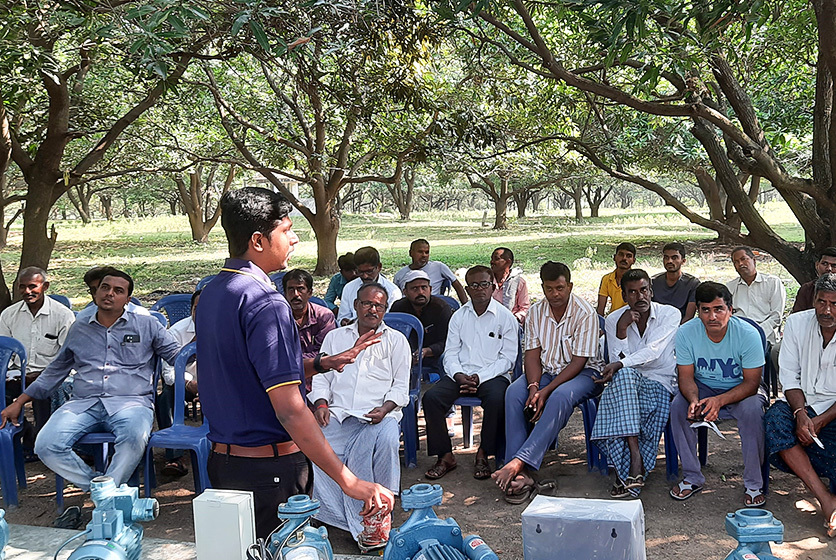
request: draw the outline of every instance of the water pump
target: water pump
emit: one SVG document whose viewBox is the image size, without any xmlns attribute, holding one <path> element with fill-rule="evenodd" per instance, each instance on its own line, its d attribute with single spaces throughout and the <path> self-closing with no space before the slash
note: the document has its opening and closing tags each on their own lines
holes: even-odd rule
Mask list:
<svg viewBox="0 0 836 560">
<path fill-rule="evenodd" d="M 439 519 L 432 508 L 442 503 L 443 493 L 441 485 L 417 484 L 401 493 L 401 504 L 405 511 L 412 511 L 411 515 L 401 527 L 392 529 L 389 542 L 384 552 L 383 560 L 498 560 L 497 556 L 478 535 L 463 537 L 459 525 L 451 518 Z"/>
<path fill-rule="evenodd" d="M 153 520 L 157 517 L 159 509 L 158 500 L 151 498 L 138 498 L 138 489 L 124 484 L 117 488 L 113 479 L 108 476 L 100 476 L 91 480 L 91 499 L 96 506 L 92 514 L 92 519 L 85 531 L 78 536 L 86 535 L 86 541 L 69 556 L 69 560 L 140 560 L 141 544 L 144 529 L 136 522 Z"/>
<path fill-rule="evenodd" d="M 260 540 L 248 550 L 248 558 L 260 560 L 334 560 L 334 554 L 328 538 L 327 528 L 322 527 L 316 528 L 310 527 L 310 520 L 319 510 L 320 502 L 305 495 L 296 495 L 289 498 L 287 502 L 280 505 L 278 509 L 278 516 L 282 523 L 270 536 L 266 545 Z"/>
<path fill-rule="evenodd" d="M 769 542 L 773 541 L 780 544 L 783 540 L 783 524 L 778 520 L 774 519 L 773 514 L 763 509 L 741 509 L 733 513 L 728 513 L 725 522 L 727 533 L 738 541 L 738 546 L 727 556 L 725 560 L 781 560 L 772 554 Z"/>
</svg>

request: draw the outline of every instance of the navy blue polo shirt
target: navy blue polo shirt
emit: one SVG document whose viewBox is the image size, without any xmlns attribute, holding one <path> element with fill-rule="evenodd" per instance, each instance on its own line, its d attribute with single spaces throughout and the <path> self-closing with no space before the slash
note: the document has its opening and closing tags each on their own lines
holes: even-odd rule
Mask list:
<svg viewBox="0 0 836 560">
<path fill-rule="evenodd" d="M 297 384 L 304 398 L 304 373 L 299 336 L 290 306 L 282 295 L 275 290 L 265 272 L 250 261 L 228 258 L 221 272 L 203 289 L 196 315 L 197 360 L 200 365 L 200 398 L 203 411 L 210 427 L 208 436 L 211 441 L 252 447 L 289 441 L 290 437 L 277 418 L 268 394 L 271 389 L 288 384 Z"/>
</svg>

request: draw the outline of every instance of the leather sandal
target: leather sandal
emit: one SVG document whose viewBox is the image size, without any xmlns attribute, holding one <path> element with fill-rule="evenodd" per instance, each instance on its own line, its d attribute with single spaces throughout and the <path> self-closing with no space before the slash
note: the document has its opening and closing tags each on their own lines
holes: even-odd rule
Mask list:
<svg viewBox="0 0 836 560">
<path fill-rule="evenodd" d="M 442 460 L 438 460 L 435 465 L 428 470 L 425 474 L 426 479 L 435 480 L 439 479 L 443 477 L 449 472 L 457 468 L 456 462 L 451 465 L 447 463 Z"/>
<path fill-rule="evenodd" d="M 473 477 L 478 480 L 485 480 L 490 478 L 492 472 L 487 458 L 476 458 L 475 465 Z"/>
</svg>

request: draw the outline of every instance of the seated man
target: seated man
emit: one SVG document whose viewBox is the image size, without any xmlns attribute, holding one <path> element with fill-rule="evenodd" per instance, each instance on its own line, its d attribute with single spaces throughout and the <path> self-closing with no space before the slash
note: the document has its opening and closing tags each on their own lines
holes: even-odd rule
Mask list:
<svg viewBox="0 0 836 560">
<path fill-rule="evenodd" d="M 171 427 L 173 423 L 175 370 L 173 366 L 163 362 L 162 376 L 163 380 L 162 391 L 158 397 L 156 410 L 158 426 L 161 429 Z M 189 316 L 182 319 L 169 327 L 168 331 L 177 341 L 179 350 L 196 339 L 196 335 L 194 319 L 200 296 L 202 290 L 196 290 L 191 296 L 191 311 Z M 171 476 L 182 476 L 188 473 L 183 458 L 183 450 L 166 449 L 166 464 L 162 470 L 164 474 Z M 185 400 L 189 402 L 194 401 L 198 395 L 197 368 L 196 360 L 186 365 L 185 374 Z"/>
<path fill-rule="evenodd" d="M 653 301 L 662 304 L 670 305 L 679 309 L 681 313 L 681 323 L 683 324 L 694 317 L 696 310 L 694 295 L 696 288 L 700 283 L 699 279 L 681 270 L 682 265 L 687 262 L 685 248 L 680 242 L 667 243 L 663 248 L 663 264 L 666 271 L 653 277 L 651 284 Z"/>
<path fill-rule="evenodd" d="M 295 269 L 286 273 L 282 278 L 282 282 L 284 294 L 290 306 L 298 329 L 301 345 L 303 360 L 314 359 L 320 353 L 322 343 L 327 333 L 337 328 L 333 312 L 324 307 L 310 302 L 310 298 L 313 294 L 313 278 L 310 273 L 302 269 Z M 311 379 L 315 371 L 309 376 L 306 371 L 306 390 L 311 391 Z"/>
<path fill-rule="evenodd" d="M 829 478 L 832 484 L 836 479 L 836 383 L 836 279 L 836 274 L 824 272 L 815 283 L 814 309 L 791 314 L 786 321 L 781 352 L 779 356 L 780 374 L 785 399 L 777 401 L 765 414 L 766 445 L 770 462 L 779 469 L 796 474 L 817 499 L 821 507 L 828 537 L 836 537 L 836 496 L 829 491 L 820 477 Z"/>
<path fill-rule="evenodd" d="M 429 261 L 430 245 L 426 239 L 415 239 L 410 246 L 409 255 L 412 260 L 411 264 L 400 269 L 393 278 L 394 283 L 403 291 L 405 283 L 404 279 L 410 271 L 422 270 L 429 276 L 432 295 L 440 295 L 445 280 L 450 284 L 463 304 L 468 301 L 467 294 L 453 271 L 444 263 L 437 261 Z"/>
<path fill-rule="evenodd" d="M 506 393 L 505 405 L 506 423 L 506 465 L 492 475 L 498 485 L 504 492 L 506 501 L 513 504 L 524 503 L 536 489 L 541 491 L 556 487 L 555 481 L 537 483 L 532 477 L 531 470 L 538 470 L 547 449 L 566 424 L 577 405 L 594 394 L 597 389 L 595 382 L 603 363 L 599 356 L 599 319 L 591 305 L 573 294 L 570 269 L 563 263 L 548 261 L 539 269 L 545 298 L 532 306 L 525 327 L 524 375 L 511 384 Z M 528 428 L 532 423 L 530 434 Z"/>
<path fill-rule="evenodd" d="M 337 455 L 352 472 L 363 479 L 378 483 L 397 494 L 400 486 L 399 444 L 401 408 L 408 404 L 411 363 L 409 344 L 403 334 L 385 325 L 383 318 L 387 305 L 387 290 L 378 283 L 369 283 L 360 287 L 354 304 L 358 319 L 354 324 L 331 331 L 323 340 L 322 351 L 334 355 L 352 348 L 362 336 L 370 332 L 381 333 L 380 342 L 359 353 L 353 363 L 346 365 L 341 373 L 332 370 L 314 376 L 309 401 L 314 404 L 314 414 L 327 440 Z M 350 532 L 363 552 L 386 546 L 390 521 L 377 519 L 377 524 L 359 515 L 364 503 L 344 494 L 338 485 L 315 465 L 313 497 L 320 501 L 321 508 L 316 517 L 322 522 Z"/>
<path fill-rule="evenodd" d="M 417 363 L 417 352 L 421 351 L 423 367 L 436 371 L 440 370 L 440 359 L 444 352 L 450 318 L 453 312 L 448 303 L 439 297 L 431 295 L 430 282 L 429 276 L 422 270 L 415 270 L 408 273 L 403 279 L 405 297 L 395 302 L 389 311 L 407 313 L 413 315 L 419 319 L 424 327 L 423 342 L 423 348 L 415 349 L 413 363 Z"/>
<path fill-rule="evenodd" d="M 96 295 L 97 289 L 102 279 L 117 269 L 111 266 L 98 266 L 92 268 L 85 273 L 83 280 L 93 300 L 88 304 L 86 308 L 79 312 L 79 315 L 89 318 L 89 314 L 95 313 Z M 150 315 L 149 310 L 142 306 L 134 303 L 130 299 L 124 309 L 131 313 L 137 313 L 145 315 Z"/>
<path fill-rule="evenodd" d="M 613 257 L 616 267 L 614 271 L 603 276 L 600 285 L 598 295 L 598 301 L 596 310 L 598 315 L 604 316 L 606 311 L 607 301 L 611 300 L 610 313 L 626 305 L 623 299 L 621 285 L 621 280 L 623 276 L 632 266 L 635 262 L 637 252 L 634 244 L 627 242 L 622 242 L 616 247 L 616 251 Z"/>
<path fill-rule="evenodd" d="M 617 479 L 611 491 L 611 498 L 637 497 L 644 485 L 645 477 L 655 466 L 659 442 L 668 420 L 671 400 L 676 386 L 676 364 L 674 352 L 674 338 L 678 328 L 681 316 L 677 308 L 650 301 L 653 295 L 648 274 L 642 269 L 630 269 L 622 278 L 621 285 L 627 305 L 610 314 L 605 321 L 610 362 L 602 369 L 601 383 L 609 382 L 602 394 L 591 436 L 596 442 L 616 471 Z"/>
<path fill-rule="evenodd" d="M 27 267 L 20 271 L 14 285 L 21 300 L 5 309 L 0 316 L 0 335 L 15 338 L 25 347 L 27 358 L 26 385 L 30 385 L 53 360 L 64 344 L 69 330 L 75 319 L 74 312 L 45 294 L 50 286 L 46 272 L 38 267 Z M 51 398 L 47 397 L 32 400 L 35 424 L 34 428 L 24 419 L 23 439 L 22 444 L 27 453 L 33 453 L 36 436 L 51 416 Z M 8 369 L 6 383 L 6 397 L 9 405 L 12 398 L 19 396 L 21 391 L 19 361 L 16 357 L 15 365 L 16 369 Z"/>
<path fill-rule="evenodd" d="M 494 250 L 491 257 L 490 265 L 496 285 L 492 297 L 512 312 L 520 324 L 524 323 L 529 309 L 531 305 L 526 282 L 522 275 L 522 268 L 512 268 L 514 263 L 514 255 L 511 249 L 504 247 L 499 247 Z"/>
<path fill-rule="evenodd" d="M 797 293 L 795 302 L 790 313 L 794 313 L 814 308 L 815 279 L 801 285 Z M 815 265 L 817 276 L 820 277 L 826 273 L 836 272 L 836 247 L 828 247 L 823 250 Z"/>
<path fill-rule="evenodd" d="M 338 258 L 338 264 L 340 271 L 331 278 L 324 299 L 328 308 L 332 310 L 336 316 L 340 308 L 336 304 L 336 300 L 341 299 L 344 288 L 347 283 L 357 278 L 357 272 L 354 260 L 354 254 L 350 252 L 343 255 Z"/>
<path fill-rule="evenodd" d="M 386 279 L 380 272 L 382 268 L 379 252 L 374 247 L 362 247 L 355 252 L 354 259 L 357 270 L 358 277 L 347 284 L 343 291 L 340 310 L 337 316 L 337 322 L 340 326 L 344 326 L 355 320 L 356 316 L 354 303 L 358 290 L 362 285 L 370 283 L 379 283 L 387 290 L 389 306 L 403 296 L 398 286 Z"/>
<path fill-rule="evenodd" d="M 510 381 L 517 355 L 519 343 L 519 326 L 511 312 L 491 297 L 494 285 L 491 270 L 484 266 L 474 266 L 468 270 L 465 277 L 470 301 L 454 313 L 450 321 L 443 361 L 446 374 L 424 394 L 423 405 L 427 428 L 427 442 L 428 454 L 438 456 L 435 465 L 426 472 L 427 479 L 438 479 L 456 467 L 456 460 L 452 452 L 452 445 L 445 421 L 445 416 L 456 399 L 462 396 L 474 396 L 480 399 L 483 411 L 481 442 L 476 454 L 474 477 L 480 480 L 489 478 L 492 472 L 487 458 L 496 455 L 501 445 L 504 427 L 504 395 Z"/>
<path fill-rule="evenodd" d="M 153 422 L 154 377 L 153 356 L 157 355 L 172 363 L 179 350 L 178 343 L 153 316 L 126 312 L 125 308 L 133 290 L 133 279 L 126 273 L 115 269 L 101 280 L 95 295 L 96 311 L 83 320 L 79 318 L 70 329 L 64 345 L 54 360 L 16 401 L 0 412 L 3 426 L 8 421 L 16 422 L 22 406 L 30 400 L 47 397 L 74 368 L 76 372 L 72 399 L 54 413 L 36 438 L 35 450 L 44 464 L 59 475 L 86 491 L 96 473 L 72 451 L 72 446 L 81 436 L 94 431 L 111 431 L 116 437 L 115 452 L 105 474 L 112 477 L 117 485 L 127 481 L 144 453 Z"/>
<path fill-rule="evenodd" d="M 735 316 L 753 319 L 764 332 L 768 342 L 774 345 L 777 339 L 786 300 L 786 293 L 779 277 L 770 274 L 760 273 L 756 270 L 756 264 L 754 252 L 748 247 L 743 246 L 734 248 L 731 255 L 735 269 L 740 277 L 725 283 L 731 293 Z"/>
<path fill-rule="evenodd" d="M 761 389 L 764 349 L 757 329 L 740 317 L 732 316 L 732 296 L 726 286 L 715 282 L 703 282 L 697 289 L 695 295 L 698 317 L 679 327 L 675 341 L 679 390 L 671 406 L 670 415 L 674 441 L 678 450 L 684 473 L 684 479 L 669 492 L 676 500 L 685 500 L 702 490 L 705 480 L 700 467 L 696 449 L 697 433 L 691 426 L 693 422 L 732 418 L 737 420 L 743 455 L 744 507 L 760 507 L 765 503 L 761 467 L 764 456 L 764 432 L 763 417 L 766 395 Z"/>
</svg>

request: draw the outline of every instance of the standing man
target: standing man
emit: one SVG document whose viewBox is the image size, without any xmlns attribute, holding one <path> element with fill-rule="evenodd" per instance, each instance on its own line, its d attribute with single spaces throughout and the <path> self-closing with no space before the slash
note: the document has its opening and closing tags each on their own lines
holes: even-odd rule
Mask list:
<svg viewBox="0 0 836 560">
<path fill-rule="evenodd" d="M 15 287 L 21 300 L 5 309 L 0 316 L 0 336 L 12 337 L 20 341 L 26 350 L 27 358 L 27 373 L 26 386 L 31 385 L 40 374 L 55 358 L 64 344 L 70 328 L 76 318 L 71 310 L 53 299 L 45 296 L 50 284 L 46 272 L 39 267 L 28 267 L 21 270 L 15 282 Z M 31 400 L 35 422 L 34 428 L 24 418 L 23 447 L 29 453 L 33 452 L 36 437 L 51 415 L 51 399 L 48 397 Z M 6 381 L 6 400 L 19 396 L 21 391 L 19 363 L 16 358 L 17 369 L 9 369 Z"/>
<path fill-rule="evenodd" d="M 799 289 L 792 309 L 790 313 L 794 313 L 814 308 L 815 279 L 801 285 Z M 827 273 L 836 272 L 836 247 L 829 247 L 823 250 L 815 265 L 818 278 Z"/>
<path fill-rule="evenodd" d="M 314 359 L 320 353 L 323 340 L 328 333 L 336 328 L 336 323 L 333 312 L 325 307 L 309 302 L 310 298 L 313 294 L 313 278 L 310 273 L 302 269 L 295 269 L 286 273 L 282 278 L 283 292 L 293 312 L 300 338 L 303 360 Z M 311 376 L 306 375 L 306 388 L 308 392 L 311 388 Z"/>
<path fill-rule="evenodd" d="M 365 503 L 360 515 L 373 514 L 392 506 L 393 494 L 381 486 L 360 480 L 341 463 L 323 436 L 305 402 L 303 384 L 305 376 L 297 327 L 289 304 L 271 285 L 268 273 L 286 268 L 288 259 L 298 241 L 289 218 L 290 204 L 282 196 L 262 188 L 246 188 L 226 193 L 221 199 L 222 223 L 229 245 L 230 257 L 215 279 L 204 288 L 197 314 L 198 358 L 200 365 L 201 404 L 210 426 L 209 438 L 213 449 L 208 466 L 212 487 L 252 491 L 254 495 L 257 536 L 264 539 L 277 526 L 276 509 L 292 495 L 311 492 L 309 457 L 350 496 Z M 355 348 L 336 356 L 319 356 L 308 364 L 317 371 L 340 370 L 377 339 L 370 333 L 359 339 Z"/>
<path fill-rule="evenodd" d="M 651 301 L 653 295 L 648 274 L 642 269 L 631 269 L 623 276 L 621 284 L 627 306 L 613 312 L 606 319 L 606 334 L 609 352 L 609 363 L 603 368 L 600 383 L 610 382 L 603 391 L 591 437 L 598 444 L 616 471 L 617 479 L 610 493 L 613 498 L 637 497 L 645 483 L 645 477 L 655 466 L 660 439 L 668 420 L 672 396 L 676 388 L 676 364 L 674 352 L 674 338 L 680 322 L 680 314 L 676 308 Z"/>
<path fill-rule="evenodd" d="M 358 277 L 347 284 L 343 291 L 340 308 L 337 318 L 337 323 L 341 326 L 347 325 L 356 318 L 354 303 L 358 290 L 363 284 L 378 283 L 384 286 L 387 291 L 389 305 L 403 296 L 399 287 L 381 275 L 382 266 L 379 253 L 374 247 L 362 247 L 355 252 L 354 257 Z"/>
<path fill-rule="evenodd" d="M 836 498 L 825 485 L 820 477 L 836 481 L 836 386 L 836 274 L 823 273 L 815 283 L 814 309 L 791 314 L 786 321 L 781 353 L 779 357 L 781 381 L 785 398 L 775 402 L 765 415 L 767 453 L 771 463 L 782 471 L 793 473 L 800 478 L 817 499 L 822 509 L 827 535 L 832 538 L 836 536 Z"/>
<path fill-rule="evenodd" d="M 671 406 L 671 423 L 674 440 L 680 456 L 684 473 L 684 479 L 669 492 L 675 500 L 686 500 L 703 489 L 705 478 L 702 473 L 696 451 L 697 433 L 690 425 L 694 422 L 733 418 L 737 420 L 743 453 L 744 507 L 761 507 L 765 502 L 761 467 L 764 456 L 764 429 L 763 418 L 766 396 L 761 387 L 764 358 L 764 350 L 758 330 L 745 320 L 733 315 L 732 295 L 724 285 L 714 282 L 704 282 L 697 288 L 695 296 L 698 310 L 698 319 L 692 320 L 679 328 L 675 341 L 679 391 Z"/>
<path fill-rule="evenodd" d="M 610 313 L 626 305 L 623 299 L 621 285 L 621 280 L 623 276 L 632 266 L 635 263 L 637 251 L 634 244 L 627 242 L 623 242 L 616 247 L 616 251 L 613 257 L 616 267 L 614 271 L 603 276 L 600 285 L 596 311 L 598 315 L 604 316 L 608 300 L 611 300 Z"/>
<path fill-rule="evenodd" d="M 760 273 L 756 270 L 755 255 L 750 247 L 741 246 L 735 248 L 731 255 L 733 263 L 739 277 L 726 283 L 726 286 L 731 293 L 736 316 L 749 318 L 755 321 L 764 332 L 769 343 L 775 345 L 786 301 L 786 293 L 779 277 L 770 274 Z"/>
<path fill-rule="evenodd" d="M 409 255 L 412 261 L 410 265 L 404 267 L 397 272 L 392 280 L 403 292 L 405 285 L 405 278 L 410 271 L 420 270 L 426 273 L 430 279 L 431 295 L 440 295 L 445 280 L 452 286 L 462 304 L 468 301 L 467 295 L 461 283 L 451 269 L 442 262 L 429 260 L 430 252 L 429 242 L 425 239 L 415 239 L 410 246 Z"/>
<path fill-rule="evenodd" d="M 490 265 L 496 284 L 492 297 L 512 312 L 520 324 L 524 323 L 529 309 L 531 305 L 526 282 L 522 275 L 522 268 L 512 268 L 514 263 L 514 255 L 511 249 L 504 247 L 495 248 L 492 254 Z"/>
<path fill-rule="evenodd" d="M 431 295 L 430 280 L 428 275 L 422 270 L 415 270 L 409 272 L 403 279 L 405 297 L 392 304 L 390 311 L 406 313 L 413 315 L 419 319 L 424 329 L 423 340 L 423 348 L 415 350 L 413 363 L 417 363 L 417 352 L 421 352 L 423 367 L 436 371 L 440 370 L 440 360 L 445 348 L 449 322 L 453 312 L 448 303 L 439 297 Z"/>
<path fill-rule="evenodd" d="M 696 312 L 695 291 L 700 282 L 696 277 L 681 271 L 681 267 L 687 261 L 685 248 L 680 242 L 667 243 L 663 248 L 663 264 L 666 272 L 656 275 L 652 280 L 651 286 L 653 294 L 653 301 L 662 304 L 671 305 L 681 311 L 681 325 L 693 318 Z"/>
<path fill-rule="evenodd" d="M 402 333 L 385 325 L 383 318 L 387 305 L 385 287 L 372 283 L 361 286 L 355 301 L 356 323 L 331 331 L 321 345 L 324 352 L 334 354 L 351 349 L 362 336 L 372 333 L 380 334 L 380 343 L 361 352 L 354 363 L 347 365 L 342 372 L 328 371 L 314 377 L 312 390 L 308 397 L 315 410 L 314 414 L 325 438 L 338 456 L 352 471 L 397 493 L 400 486 L 400 469 L 399 448 L 401 409 L 408 403 L 411 355 L 408 341 Z M 314 498 L 320 500 L 321 508 L 317 520 L 350 532 L 363 552 L 384 547 L 388 541 L 390 520 L 367 522 L 358 515 L 364 505 L 356 499 L 344 495 L 337 483 L 315 467 Z"/>
<path fill-rule="evenodd" d="M 438 479 L 457 466 L 445 420 L 445 416 L 456 399 L 462 396 L 474 396 L 480 399 L 483 412 L 481 442 L 476 454 L 474 478 L 481 480 L 490 478 L 492 472 L 488 458 L 497 454 L 502 440 L 504 425 L 504 394 L 510 382 L 519 346 L 519 327 L 516 319 L 509 310 L 492 298 L 494 286 L 491 270 L 484 266 L 474 266 L 468 270 L 465 277 L 470 301 L 454 313 L 450 321 L 443 361 L 446 374 L 424 394 L 423 403 L 427 429 L 427 441 L 428 455 L 437 455 L 437 462 L 424 475 L 429 479 Z"/>
<path fill-rule="evenodd" d="M 506 393 L 505 405 L 506 421 L 506 464 L 491 476 L 504 492 L 507 503 L 516 504 L 525 502 L 536 488 L 546 490 L 542 485 L 556 487 L 555 481 L 536 483 L 530 471 L 538 470 L 548 447 L 568 421 L 576 406 L 596 392 L 597 387 L 594 381 L 603 365 L 599 355 L 599 319 L 591 305 L 572 293 L 571 272 L 564 263 L 548 261 L 539 269 L 545 298 L 533 305 L 526 323 L 524 367 L 525 375 L 512 383 Z"/>
</svg>

